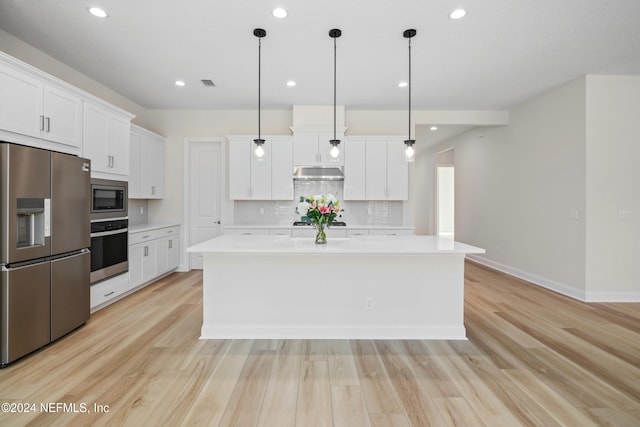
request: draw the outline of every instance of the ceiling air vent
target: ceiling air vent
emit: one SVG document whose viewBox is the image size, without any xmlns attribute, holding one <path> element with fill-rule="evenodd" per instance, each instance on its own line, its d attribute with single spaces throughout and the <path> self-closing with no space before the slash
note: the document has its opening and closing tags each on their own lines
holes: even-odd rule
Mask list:
<svg viewBox="0 0 640 427">
<path fill-rule="evenodd" d="M 201 82 L 202 82 L 204 86 L 209 87 L 215 87 L 215 85 L 213 81 L 209 79 L 202 79 Z"/>
</svg>

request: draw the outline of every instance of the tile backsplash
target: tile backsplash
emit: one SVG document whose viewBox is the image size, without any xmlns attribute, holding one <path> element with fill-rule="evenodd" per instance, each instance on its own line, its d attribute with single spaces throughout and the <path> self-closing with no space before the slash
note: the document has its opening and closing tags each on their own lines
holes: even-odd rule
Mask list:
<svg viewBox="0 0 640 427">
<path fill-rule="evenodd" d="M 344 212 L 340 220 L 344 221 L 349 225 L 378 225 L 399 226 L 403 225 L 403 201 L 346 201 L 342 200 L 343 192 L 343 181 L 294 181 L 294 201 L 234 201 L 234 225 L 276 224 L 281 225 L 290 225 L 301 217 L 295 211 L 300 196 L 333 194 L 339 200 Z"/>
</svg>

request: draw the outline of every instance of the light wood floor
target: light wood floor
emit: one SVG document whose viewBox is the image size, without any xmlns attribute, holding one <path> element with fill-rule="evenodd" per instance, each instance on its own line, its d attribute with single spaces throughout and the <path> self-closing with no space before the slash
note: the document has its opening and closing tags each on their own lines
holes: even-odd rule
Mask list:
<svg viewBox="0 0 640 427">
<path fill-rule="evenodd" d="M 306 341 L 198 340 L 201 323 L 201 273 L 177 273 L 93 315 L 89 323 L 59 342 L 0 371 L 0 403 L 36 404 L 35 413 L 0 413 L 0 426 L 22 425 L 241 426 L 501 426 L 588 426 L 593 425 L 640 426 L 640 304 L 585 304 L 467 262 L 465 315 L 469 341 Z M 39 404 L 74 404 L 77 412 L 86 409 L 92 413 L 64 413 L 74 407 L 52 406 L 59 413 L 44 413 Z M 94 413 L 94 403 L 105 410 Z"/>
</svg>

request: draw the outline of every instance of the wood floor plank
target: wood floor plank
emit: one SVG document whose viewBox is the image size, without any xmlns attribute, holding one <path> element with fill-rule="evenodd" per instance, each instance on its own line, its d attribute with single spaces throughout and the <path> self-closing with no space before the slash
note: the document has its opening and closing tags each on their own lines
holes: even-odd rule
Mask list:
<svg viewBox="0 0 640 427">
<path fill-rule="evenodd" d="M 506 370 L 505 373 L 507 375 L 542 406 L 562 425 L 587 427 L 596 425 L 593 421 L 576 408 L 563 399 L 530 372 L 525 370 Z"/>
<path fill-rule="evenodd" d="M 369 415 L 372 427 L 412 427 L 405 414 L 371 414 Z"/>
<path fill-rule="evenodd" d="M 372 341 L 355 340 L 351 342 L 352 349 L 359 378 L 365 400 L 369 413 L 374 414 L 404 414 L 404 410 L 399 403 L 399 400 L 383 364 Z"/>
<path fill-rule="evenodd" d="M 433 400 L 441 415 L 449 426 L 474 426 L 478 427 L 486 425 L 475 412 L 465 399 L 461 397 L 436 397 Z"/>
<path fill-rule="evenodd" d="M 333 417 L 328 362 L 325 360 L 312 360 L 303 362 L 301 368 L 301 374 L 299 386 L 297 410 L 296 415 L 296 426 L 305 427 L 320 427 L 333 425 Z"/>
<path fill-rule="evenodd" d="M 259 417 L 271 372 L 275 358 L 275 351 L 268 349 L 271 343 L 260 340 L 255 342 L 249 354 L 221 421 L 220 424 L 224 426 L 253 426 L 257 424 Z"/>
<path fill-rule="evenodd" d="M 298 397 L 298 390 L 300 381 L 303 345 L 301 340 L 281 340 L 276 350 L 276 356 L 266 392 L 259 420 L 257 425 L 261 427 L 279 426 L 284 427 L 294 427 L 296 419 L 296 409 Z"/>
<path fill-rule="evenodd" d="M 193 403 L 191 408 L 181 425 L 190 426 L 194 426 L 209 425 L 218 426 L 236 386 L 253 344 L 253 340 L 236 340 L 231 343 L 218 365 L 203 387 L 198 397 Z"/>
<path fill-rule="evenodd" d="M 616 388 L 626 393 L 635 400 L 640 401 L 640 368 L 633 366 L 609 353 L 578 339 L 561 328 L 557 328 L 547 321 L 538 318 L 525 311 L 511 306 L 509 312 L 501 312 L 500 315 L 527 332 L 556 352 L 574 361 L 588 371 L 595 374 L 610 384 L 614 384 Z"/>
<path fill-rule="evenodd" d="M 332 386 L 343 385 L 341 386 L 356 385 L 360 385 L 359 377 L 351 349 L 350 344 L 348 340 L 329 340 L 327 344 L 330 383 Z"/>
<path fill-rule="evenodd" d="M 421 426 L 434 426 L 445 425 L 444 420 L 435 409 L 434 405 L 430 398 L 423 390 L 422 385 L 418 379 L 412 366 L 408 359 L 399 348 L 399 343 L 395 341 L 376 341 L 375 344 L 393 386 L 408 418 L 411 424 Z"/>
<path fill-rule="evenodd" d="M 371 427 L 367 409 L 361 387 L 358 385 L 355 386 L 351 385 L 341 386 L 331 386 L 332 405 L 333 413 L 333 427 Z"/>
</svg>

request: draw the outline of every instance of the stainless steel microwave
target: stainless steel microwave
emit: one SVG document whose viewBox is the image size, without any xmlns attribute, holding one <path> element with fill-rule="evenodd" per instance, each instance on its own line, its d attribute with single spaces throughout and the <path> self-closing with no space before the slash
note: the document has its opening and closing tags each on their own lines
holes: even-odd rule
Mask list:
<svg viewBox="0 0 640 427">
<path fill-rule="evenodd" d="M 124 181 L 108 180 L 91 178 L 91 220 L 117 219 L 128 217 L 128 207 L 127 203 L 128 197 L 128 183 Z"/>
</svg>

